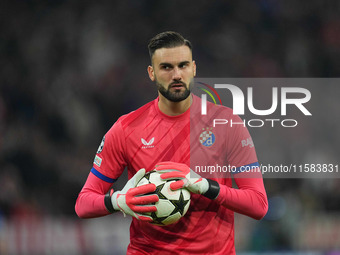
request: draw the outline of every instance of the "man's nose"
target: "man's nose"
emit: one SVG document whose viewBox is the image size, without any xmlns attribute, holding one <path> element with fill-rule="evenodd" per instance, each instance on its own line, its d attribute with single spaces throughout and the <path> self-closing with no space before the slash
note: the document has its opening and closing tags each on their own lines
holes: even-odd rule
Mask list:
<svg viewBox="0 0 340 255">
<path fill-rule="evenodd" d="M 175 80 L 181 80 L 181 72 L 179 68 L 177 67 L 176 66 L 173 70 L 173 75 L 172 79 Z"/>
</svg>

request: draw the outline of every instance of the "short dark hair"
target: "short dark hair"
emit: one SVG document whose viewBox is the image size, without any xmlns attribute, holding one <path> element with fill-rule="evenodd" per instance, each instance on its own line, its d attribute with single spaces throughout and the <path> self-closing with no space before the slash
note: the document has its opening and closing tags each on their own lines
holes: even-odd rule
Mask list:
<svg viewBox="0 0 340 255">
<path fill-rule="evenodd" d="M 186 47 L 187 45 L 192 52 L 192 45 L 190 41 L 186 39 L 180 34 L 176 32 L 171 31 L 167 31 L 158 34 L 151 39 L 148 45 L 149 53 L 151 61 L 155 51 L 158 49 L 163 48 L 171 48 L 185 45 Z"/>
</svg>

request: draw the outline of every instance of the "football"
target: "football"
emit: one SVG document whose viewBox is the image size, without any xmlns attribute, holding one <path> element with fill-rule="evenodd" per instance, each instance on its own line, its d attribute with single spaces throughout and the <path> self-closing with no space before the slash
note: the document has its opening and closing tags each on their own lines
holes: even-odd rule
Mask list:
<svg viewBox="0 0 340 255">
<path fill-rule="evenodd" d="M 157 194 L 159 198 L 159 201 L 155 203 L 157 210 L 158 211 L 146 214 L 154 218 L 152 224 L 163 226 L 175 223 L 182 217 L 186 214 L 190 204 L 190 192 L 185 189 L 180 189 L 173 192 L 170 188 L 170 184 L 176 180 L 171 180 L 167 181 L 160 178 L 160 173 L 154 170 L 145 174 L 145 175 L 136 186 L 152 183 L 156 185 L 156 190 L 151 194 Z"/>
</svg>

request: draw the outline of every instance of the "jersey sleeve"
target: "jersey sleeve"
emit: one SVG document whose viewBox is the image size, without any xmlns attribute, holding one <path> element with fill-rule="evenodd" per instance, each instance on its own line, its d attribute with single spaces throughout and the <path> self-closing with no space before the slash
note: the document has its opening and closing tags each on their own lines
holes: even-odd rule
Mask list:
<svg viewBox="0 0 340 255">
<path fill-rule="evenodd" d="M 227 186 L 228 185 L 220 185 L 220 192 L 216 200 L 217 202 L 231 210 L 248 216 L 258 220 L 262 219 L 268 211 L 268 202 L 261 172 L 257 172 L 245 173 L 243 172 L 236 175 L 235 181 L 239 189 L 235 189 Z"/>
<path fill-rule="evenodd" d="M 112 184 L 122 173 L 127 164 L 125 156 L 125 139 L 124 132 L 122 128 L 120 120 L 118 120 L 104 136 L 95 156 L 93 164 L 93 167 L 90 172 L 102 180 Z"/>
<path fill-rule="evenodd" d="M 229 122 L 231 135 L 228 136 L 227 147 L 227 157 L 228 163 L 232 168 L 232 173 L 234 174 L 242 172 L 247 169 L 251 168 L 255 168 L 259 166 L 257 157 L 253 141 L 250 134 L 248 130 L 241 119 L 238 115 L 232 115 L 230 123 Z"/>
<path fill-rule="evenodd" d="M 78 216 L 82 218 L 89 218 L 103 216 L 109 214 L 109 213 L 105 206 L 104 201 L 105 195 L 111 187 L 113 182 L 120 176 L 126 166 L 125 153 L 125 137 L 119 119 L 104 136 L 95 156 L 92 169 L 81 191 L 78 196 L 75 207 L 75 210 Z"/>
<path fill-rule="evenodd" d="M 236 115 L 232 115 L 230 123 L 230 136 L 228 136 L 227 147 L 227 157 L 229 165 L 233 167 L 232 171 L 234 179 L 239 189 L 235 189 L 226 185 L 220 185 L 220 192 L 216 200 L 219 203 L 231 210 L 248 216 L 258 220 L 264 217 L 268 209 L 268 203 L 262 175 L 259 169 L 259 165 L 253 141 L 248 130 L 240 117 Z"/>
<path fill-rule="evenodd" d="M 105 195 L 110 188 L 112 184 L 98 178 L 90 172 L 88 177 L 82 189 L 77 198 L 75 206 L 75 211 L 79 218 L 90 218 L 104 216 L 111 213 L 106 209 L 105 205 L 104 200 Z"/>
</svg>

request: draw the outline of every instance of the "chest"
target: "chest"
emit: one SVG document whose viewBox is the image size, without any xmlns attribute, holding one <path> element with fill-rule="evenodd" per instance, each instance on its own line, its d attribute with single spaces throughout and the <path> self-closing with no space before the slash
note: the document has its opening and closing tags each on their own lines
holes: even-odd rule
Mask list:
<svg viewBox="0 0 340 255">
<path fill-rule="evenodd" d="M 152 170 L 156 163 L 164 161 L 172 161 L 184 163 L 191 166 L 209 164 L 216 162 L 220 164 L 224 163 L 226 159 L 226 149 L 227 151 L 225 131 L 207 127 L 205 123 L 195 123 L 188 121 L 171 121 L 158 120 L 147 124 L 142 127 L 127 135 L 126 143 L 128 160 L 134 169 L 144 168 L 148 171 Z"/>
</svg>

